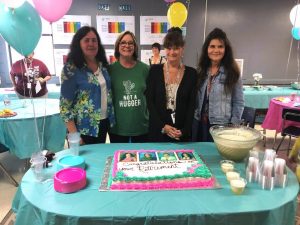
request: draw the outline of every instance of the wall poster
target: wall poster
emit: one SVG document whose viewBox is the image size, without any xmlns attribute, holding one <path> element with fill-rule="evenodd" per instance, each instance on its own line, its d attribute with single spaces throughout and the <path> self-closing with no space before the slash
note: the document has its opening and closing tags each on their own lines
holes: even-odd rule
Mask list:
<svg viewBox="0 0 300 225">
<path fill-rule="evenodd" d="M 164 36 L 165 36 L 170 26 L 167 19 L 167 16 L 140 16 L 140 44 L 143 45 L 151 45 L 155 42 L 162 44 Z"/>
<path fill-rule="evenodd" d="M 135 33 L 135 20 L 134 22 L 135 17 L 133 16 L 96 16 L 97 28 L 97 30 L 100 36 L 103 45 L 114 45 L 116 40 L 120 33 L 124 31 L 128 30 L 134 33 Z"/>
<path fill-rule="evenodd" d="M 66 15 L 56 22 L 52 22 L 53 38 L 53 44 L 70 44 L 72 40 L 73 36 L 76 32 L 77 30 L 83 26 L 91 26 L 91 16 L 71 15 Z"/>
</svg>

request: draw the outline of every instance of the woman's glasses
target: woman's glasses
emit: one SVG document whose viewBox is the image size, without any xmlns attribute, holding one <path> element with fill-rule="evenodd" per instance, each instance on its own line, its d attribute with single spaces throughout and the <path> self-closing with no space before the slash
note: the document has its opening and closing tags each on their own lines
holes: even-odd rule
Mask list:
<svg viewBox="0 0 300 225">
<path fill-rule="evenodd" d="M 129 42 L 123 41 L 121 41 L 120 44 L 121 47 L 124 47 L 128 45 L 130 47 L 134 46 L 134 42 L 130 41 Z"/>
</svg>

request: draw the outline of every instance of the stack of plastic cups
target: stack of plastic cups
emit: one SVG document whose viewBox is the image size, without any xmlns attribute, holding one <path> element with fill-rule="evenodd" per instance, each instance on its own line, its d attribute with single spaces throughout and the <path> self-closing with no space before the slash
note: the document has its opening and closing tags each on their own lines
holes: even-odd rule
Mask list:
<svg viewBox="0 0 300 225">
<path fill-rule="evenodd" d="M 70 133 L 68 134 L 68 138 L 70 153 L 73 155 L 79 155 L 79 151 L 80 139 L 80 133 L 76 132 L 72 133 Z"/>
<path fill-rule="evenodd" d="M 275 168 L 274 161 L 276 157 L 276 152 L 272 149 L 266 149 L 265 151 L 264 158 L 261 165 L 259 177 L 259 181 L 261 185 L 262 189 L 267 190 L 273 190 L 275 182 Z"/>
<path fill-rule="evenodd" d="M 45 178 L 45 174 L 43 170 L 46 164 L 47 158 L 43 156 L 42 152 L 38 152 L 33 154 L 32 155 L 30 162 L 32 164 L 33 170 L 36 180 L 40 182 L 44 180 Z"/>
<path fill-rule="evenodd" d="M 246 178 L 249 183 L 253 183 L 258 181 L 259 175 L 259 152 L 254 150 L 252 150 L 249 152 L 249 156 L 247 160 L 246 161 Z"/>
<path fill-rule="evenodd" d="M 286 186 L 287 182 L 287 178 L 286 161 L 284 159 L 280 158 L 276 158 L 275 161 L 275 186 L 284 188 Z"/>
</svg>

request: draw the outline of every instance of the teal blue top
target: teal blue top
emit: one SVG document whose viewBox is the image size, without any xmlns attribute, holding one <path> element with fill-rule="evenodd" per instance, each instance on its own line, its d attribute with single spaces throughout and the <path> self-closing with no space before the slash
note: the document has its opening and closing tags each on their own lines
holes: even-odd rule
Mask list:
<svg viewBox="0 0 300 225">
<path fill-rule="evenodd" d="M 74 225 L 85 224 L 97 224 L 138 225 L 143 224 L 148 225 L 165 224 L 214 225 L 218 224 L 227 225 L 293 225 L 296 211 L 296 199 L 299 188 L 297 179 L 292 172 L 288 169 L 288 183 L 285 189 L 275 187 L 273 191 L 262 190 L 257 183 L 249 184 L 242 195 L 234 195 L 231 190 L 224 174 L 221 170 L 219 162 L 221 158 L 216 149 L 214 143 L 161 143 L 123 144 L 102 144 L 81 146 L 79 154 L 85 158 L 87 167 L 87 187 L 75 193 L 65 194 L 55 192 L 52 179 L 41 183 L 36 182 L 31 169 L 25 174 L 13 202 L 13 209 L 17 214 L 15 225 L 23 225 L 25 220 L 33 224 L 70 224 Z M 147 149 L 184 149 L 192 149 L 201 154 L 222 187 L 221 189 L 198 190 L 125 192 L 113 191 L 99 192 L 99 188 L 103 175 L 106 160 L 108 156 L 113 156 L 114 151 L 118 150 Z M 244 163 L 237 163 L 235 167 L 241 171 L 243 177 L 245 173 Z M 53 176 L 55 166 L 45 171 L 49 177 Z M 69 150 L 65 150 L 57 155 L 67 154 Z"/>
</svg>

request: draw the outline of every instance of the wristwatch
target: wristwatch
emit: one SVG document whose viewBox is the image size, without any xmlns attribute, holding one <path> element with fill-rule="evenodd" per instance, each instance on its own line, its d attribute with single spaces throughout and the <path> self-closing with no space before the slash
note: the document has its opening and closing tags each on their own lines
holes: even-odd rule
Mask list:
<svg viewBox="0 0 300 225">
<path fill-rule="evenodd" d="M 164 126 L 161 131 L 162 134 L 165 134 Z"/>
</svg>

